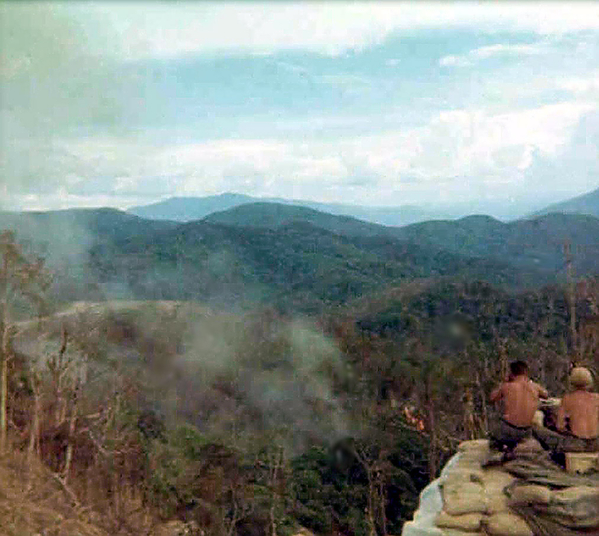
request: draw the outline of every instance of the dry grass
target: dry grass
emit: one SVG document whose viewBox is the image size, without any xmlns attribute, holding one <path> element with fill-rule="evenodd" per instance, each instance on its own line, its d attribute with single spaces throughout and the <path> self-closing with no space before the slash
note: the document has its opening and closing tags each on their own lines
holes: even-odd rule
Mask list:
<svg viewBox="0 0 599 536">
<path fill-rule="evenodd" d="M 49 471 L 36 462 L 29 464 L 22 454 L 18 453 L 0 457 L 0 536 L 109 536 L 109 534 L 90 521 L 89 516 L 84 509 L 77 510 L 62 487 L 50 473 Z"/>
<path fill-rule="evenodd" d="M 18 451 L 0 457 L 0 536 L 178 536 L 198 533 L 190 530 L 187 524 L 178 521 L 160 522 L 139 505 L 138 501 L 130 500 L 124 506 L 127 523 L 118 527 L 104 516 L 85 505 L 75 504 L 67 491 L 50 471 L 37 460 L 28 463 L 26 455 Z"/>
</svg>

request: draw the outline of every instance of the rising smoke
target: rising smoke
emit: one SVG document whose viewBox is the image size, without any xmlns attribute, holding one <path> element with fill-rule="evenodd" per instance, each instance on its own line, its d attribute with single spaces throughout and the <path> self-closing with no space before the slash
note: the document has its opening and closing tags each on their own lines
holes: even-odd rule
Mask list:
<svg viewBox="0 0 599 536">
<path fill-rule="evenodd" d="M 80 180 L 77 173 L 80 164 L 64 142 L 74 136 L 85 136 L 87 132 L 114 129 L 120 124 L 123 108 L 119 93 L 122 82 L 109 59 L 93 46 L 94 36 L 79 23 L 67 4 L 42 2 L 1 2 L 0 10 L 0 209 L 13 209 L 16 202 L 28 195 L 48 194 Z"/>
<path fill-rule="evenodd" d="M 233 315 L 191 303 L 114 301 L 102 303 L 77 303 L 43 321 L 41 332 L 37 322 L 24 323 L 20 328 L 16 346 L 35 363 L 43 363 L 59 346 L 62 329 L 67 328 L 71 342 L 68 350 L 85 365 L 90 384 L 82 386 L 87 392 L 110 398 L 119 385 L 136 384 L 138 410 L 153 411 L 171 427 L 191 423 L 209 438 L 243 449 L 253 449 L 258 443 L 275 439 L 291 453 L 296 454 L 315 444 L 328 444 L 349 434 L 351 428 L 344 400 L 338 395 L 336 386 L 346 373 L 341 353 L 333 340 L 326 336 L 316 324 L 308 320 L 282 318 L 271 311 L 252 312 L 245 315 Z"/>
</svg>

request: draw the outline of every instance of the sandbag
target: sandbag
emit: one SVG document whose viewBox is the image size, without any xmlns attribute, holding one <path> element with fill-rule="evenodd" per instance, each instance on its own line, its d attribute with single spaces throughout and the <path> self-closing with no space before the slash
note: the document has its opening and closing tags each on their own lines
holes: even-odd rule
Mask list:
<svg viewBox="0 0 599 536">
<path fill-rule="evenodd" d="M 483 486 L 486 492 L 487 514 L 491 515 L 495 513 L 504 512 L 508 510 L 507 496 L 503 491 L 515 481 L 515 477 L 504 471 L 497 469 L 488 469 L 483 474 Z"/>
<path fill-rule="evenodd" d="M 472 482 L 457 482 L 455 483 L 446 483 L 442 485 L 443 506 L 443 510 L 447 513 L 454 516 L 472 513 L 486 513 L 486 508 L 485 491 L 481 484 Z"/>
<path fill-rule="evenodd" d="M 454 516 L 450 515 L 445 512 L 441 512 L 436 521 L 437 526 L 444 529 L 454 529 L 469 532 L 478 531 L 481 526 L 481 522 L 483 515 L 479 513 L 473 513 Z"/>
<path fill-rule="evenodd" d="M 506 512 L 491 515 L 484 520 L 484 528 L 487 533 L 492 536 L 535 536 L 533 532 L 529 527 L 525 520 L 514 514 Z"/>
<path fill-rule="evenodd" d="M 551 490 L 547 487 L 534 484 L 529 485 L 524 485 L 518 486 L 514 489 L 511 497 L 509 503 L 510 506 L 518 505 L 539 504 L 548 505 L 552 499 Z"/>
<path fill-rule="evenodd" d="M 544 458 L 536 460 L 515 460 L 506 464 L 504 468 L 517 476 L 519 480 L 508 491 L 511 500 L 517 492 L 518 488 L 532 484 L 539 484 L 557 489 L 551 492 L 549 504 L 510 504 L 512 510 L 525 520 L 536 536 L 590 536 L 599 536 L 599 474 L 583 475 L 569 474 L 559 467 Z"/>
<path fill-rule="evenodd" d="M 517 459 L 504 463 L 502 467 L 507 472 L 528 483 L 533 483 L 556 488 L 563 488 L 575 486 L 582 486 L 599 487 L 599 472 L 586 475 L 569 474 L 543 455 L 533 459 Z"/>
</svg>

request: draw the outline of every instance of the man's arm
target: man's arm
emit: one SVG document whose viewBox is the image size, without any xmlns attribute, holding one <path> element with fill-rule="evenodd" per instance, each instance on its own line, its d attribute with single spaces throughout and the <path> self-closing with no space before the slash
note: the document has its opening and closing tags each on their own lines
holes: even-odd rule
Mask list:
<svg viewBox="0 0 599 536">
<path fill-rule="evenodd" d="M 548 392 L 545 388 L 540 385 L 535 383 L 535 387 L 536 386 L 539 398 L 546 399 L 549 397 L 549 393 Z"/>
<path fill-rule="evenodd" d="M 490 396 L 491 403 L 492 402 L 498 402 L 503 396 L 503 384 L 493 390 Z"/>
</svg>

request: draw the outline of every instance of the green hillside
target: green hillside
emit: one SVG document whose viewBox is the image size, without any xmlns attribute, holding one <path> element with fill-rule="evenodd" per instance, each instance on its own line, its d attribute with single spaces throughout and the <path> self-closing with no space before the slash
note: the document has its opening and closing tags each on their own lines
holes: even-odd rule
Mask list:
<svg viewBox="0 0 599 536">
<path fill-rule="evenodd" d="M 228 307 L 244 307 L 254 303 L 271 302 L 285 309 L 309 311 L 340 304 L 411 278 L 448 277 L 483 280 L 508 288 L 531 288 L 563 279 L 564 244 L 571 241 L 576 274 L 591 275 L 598 273 L 599 220 L 589 216 L 571 215 L 552 215 L 505 224 L 486 216 L 474 216 L 455 221 L 432 221 L 400 228 L 385 227 L 300 207 L 276 204 L 247 204 L 211 216 L 205 220 L 182 224 L 166 221 L 147 220 L 113 209 L 81 210 L 41 213 L 0 213 L 0 227 L 16 229 L 18 237 L 30 249 L 44 256 L 55 274 L 54 293 L 62 301 L 85 299 L 165 299 L 210 301 Z"/>
<path fill-rule="evenodd" d="M 297 222 L 305 222 L 340 235 L 355 236 L 365 236 L 392 235 L 394 229 L 383 226 L 362 221 L 352 217 L 335 215 L 305 207 L 275 203 L 251 203 L 238 206 L 225 211 L 216 212 L 208 216 L 203 220 L 212 223 L 230 225 L 276 229 Z"/>
<path fill-rule="evenodd" d="M 79 252 L 83 249 L 87 249 L 96 243 L 104 241 L 125 240 L 129 237 L 174 228 L 175 222 L 147 220 L 141 218 L 116 209 L 106 208 L 96 209 L 73 209 L 43 212 L 0 212 L 0 229 L 12 229 L 16 231 L 21 242 L 29 242 L 38 252 L 52 256 L 56 256 L 56 252 L 51 249 L 60 247 L 61 253 Z"/>
<path fill-rule="evenodd" d="M 81 285 L 74 291 L 67 272 L 53 274 L 64 291 L 53 296 L 57 313 L 15 321 L 10 330 L 11 365 L 8 404 L 12 445 L 24 464 L 27 458 L 40 464 L 53 487 L 43 484 L 65 514 L 61 519 L 44 499 L 44 517 L 32 523 L 28 513 L 40 514 L 30 468 L 23 472 L 23 489 L 0 505 L 13 524 L 12 534 L 32 534 L 49 519 L 58 524 L 85 510 L 80 534 L 171 535 L 202 526 L 209 536 L 227 536 L 222 527 L 235 527 L 234 536 L 266 534 L 274 518 L 285 535 L 307 530 L 323 536 L 337 530 L 357 536 L 373 535 L 381 522 L 396 535 L 416 507 L 418 494 L 465 438 L 484 437 L 494 414 L 487 395 L 504 375 L 508 359 L 528 359 L 533 376 L 557 396 L 562 395 L 572 355 L 596 365 L 598 340 L 594 331 L 599 285 L 589 277 L 585 293 L 576 296 L 574 324 L 566 288 L 558 286 L 515 292 L 509 289 L 528 277 L 538 287 L 544 275 L 483 258 L 466 256 L 389 237 L 343 236 L 300 221 L 273 229 L 211 224 L 203 221 L 120 237 L 115 229 L 97 235 L 80 268 Z M 101 303 L 75 303 L 59 308 L 69 291 L 79 297 L 101 296 Z M 121 216 L 99 214 L 98 230 Z M 151 532 L 176 521 L 178 532 Z M 378 504 L 378 518 L 369 520 L 368 505 Z M 77 534 L 68 523 L 56 535 Z M 371 467 L 382 467 L 373 488 Z M 105 300 L 109 297 L 139 296 L 141 300 Z M 41 415 L 42 429 L 31 427 L 35 415 Z M 57 389 L 56 374 L 68 380 Z M 186 301 L 166 301 L 180 294 Z M 0 495 L 6 494 L 7 485 L 0 483 Z"/>
<path fill-rule="evenodd" d="M 266 229 L 217 225 L 204 222 L 193 222 L 168 231 L 138 236 L 131 239 L 93 248 L 90 253 L 90 269 L 100 291 L 120 282 L 134 298 L 214 300 L 231 305 L 246 302 L 273 302 L 285 308 L 308 310 L 325 305 L 338 304 L 408 278 L 444 275 L 456 275 L 491 279 L 502 284 L 517 285 L 522 282 L 520 274 L 504 263 L 464 257 L 436 248 L 403 243 L 387 237 L 352 237 L 336 234 L 306 223 L 293 223 L 277 229 Z"/>
<path fill-rule="evenodd" d="M 426 248 L 433 247 L 464 256 L 482 258 L 506 263 L 523 272 L 543 272 L 549 277 L 561 271 L 564 265 L 564 245 L 570 242 L 574 256 L 574 267 L 581 274 L 596 273 L 599 266 L 599 219 L 579 214 L 552 214 L 505 223 L 485 215 L 470 216 L 457 220 L 434 220 L 401 227 L 390 227 L 373 224 L 347 217 L 337 216 L 301 207 L 271 203 L 255 203 L 240 206 L 208 216 L 205 221 L 230 225 L 276 229 L 289 223 L 303 221 L 338 234 L 354 237 L 389 237 Z"/>
<path fill-rule="evenodd" d="M 539 379 L 556 396 L 563 392 L 569 364 L 570 320 L 565 290 L 556 287 L 520 293 L 507 292 L 487 283 L 432 280 L 408 281 L 317 317 L 281 315 L 266 307 L 240 315 L 225 313 L 200 305 L 181 302 L 112 302 L 76 304 L 42 321 L 21 322 L 15 344 L 20 356 L 41 356 L 51 348 L 58 348 L 65 328 L 73 351 L 66 355 L 75 362 L 87 359 L 88 374 L 80 388 L 79 400 L 89 409 L 76 424 L 83 440 L 90 429 L 95 442 L 77 442 L 70 488 L 87 507 L 101 513 L 116 502 L 130 523 L 117 532 L 119 518 L 111 511 L 94 519 L 110 534 L 140 534 L 138 523 L 179 518 L 205 524 L 206 509 L 219 515 L 210 518 L 211 527 L 230 512 L 219 505 L 244 504 L 253 527 L 261 527 L 272 503 L 265 491 L 264 468 L 273 463 L 273 452 L 284 452 L 286 467 L 279 489 L 289 501 L 281 503 L 278 518 L 297 534 L 298 525 L 325 536 L 338 526 L 359 536 L 369 535 L 366 519 L 369 479 L 363 463 L 385 463 L 380 482 L 386 491 L 386 521 L 396 535 L 417 504 L 417 495 L 464 437 L 483 437 L 493 410 L 486 395 L 500 380 L 506 357 L 528 359 L 534 379 Z M 104 422 L 96 418 L 117 392 L 119 396 L 118 436 L 100 436 Z M 61 438 L 45 433 L 39 460 L 51 468 L 56 461 L 47 453 Z M 101 453 L 106 451 L 132 453 L 126 465 L 107 464 Z M 581 299 L 578 304 L 578 325 L 594 319 L 593 309 Z M 126 496 L 116 495 L 106 475 L 122 474 Z M 462 403 L 468 393 L 478 420 L 467 429 L 468 407 Z M 11 407 L 31 407 L 33 396 L 24 392 Z M 582 357 L 594 360 L 597 340 L 585 346 Z M 241 522 L 237 536 L 252 536 L 251 528 Z M 141 516 L 132 524 L 135 512 L 152 513 L 157 517 Z M 20 431 L 26 430 L 27 421 L 16 421 Z M 21 512 L 16 527 L 26 526 Z M 78 355 L 78 348 L 84 349 L 88 358 Z"/>
<path fill-rule="evenodd" d="M 596 273 L 599 269 L 599 219 L 589 216 L 570 214 L 551 214 L 531 219 L 526 219 L 508 223 L 504 223 L 487 216 L 472 216 L 455 221 L 434 221 L 411 225 L 398 229 L 395 235 L 399 238 L 420 244 L 440 247 L 458 254 L 501 260 L 521 270 L 538 269 L 555 274 L 564 268 L 564 245 L 569 242 L 574 253 L 574 266 L 580 274 Z"/>
</svg>

